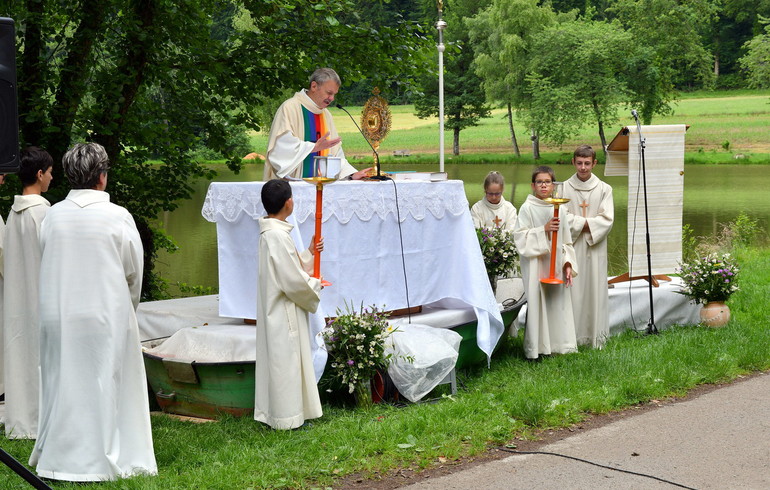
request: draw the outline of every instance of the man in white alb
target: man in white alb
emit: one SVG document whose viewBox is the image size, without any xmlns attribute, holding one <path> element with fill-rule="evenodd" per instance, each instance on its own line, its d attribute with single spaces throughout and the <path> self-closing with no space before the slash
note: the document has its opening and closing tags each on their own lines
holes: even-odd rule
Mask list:
<svg viewBox="0 0 770 490">
<path fill-rule="evenodd" d="M 572 161 L 577 172 L 564 183 L 564 197 L 571 199 L 565 206 L 570 214 L 570 225 L 577 263 L 581 274 L 574 279 L 574 286 L 571 291 L 576 333 L 578 343 L 601 348 L 609 334 L 608 292 L 607 279 L 607 238 L 614 222 L 614 206 L 611 186 L 597 178 L 592 172 L 597 162 L 594 149 L 587 145 L 582 145 L 575 150 Z"/>
<path fill-rule="evenodd" d="M 4 355 L 2 347 L 3 343 L 3 325 L 2 316 L 3 302 L 2 293 L 4 280 L 3 277 L 3 239 L 5 231 L 5 223 L 1 216 L 0 218 L 0 398 L 4 399 L 5 388 L 4 381 Z M 2 406 L 0 406 L 0 423 L 4 422 L 4 402 L 2 402 Z M 4 183 L 5 174 L 0 174 L 0 186 Z"/>
</svg>

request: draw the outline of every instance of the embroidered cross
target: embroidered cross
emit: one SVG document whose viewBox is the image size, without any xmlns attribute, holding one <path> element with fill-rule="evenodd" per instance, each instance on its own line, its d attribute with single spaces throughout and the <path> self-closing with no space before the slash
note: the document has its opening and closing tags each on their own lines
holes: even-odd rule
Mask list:
<svg viewBox="0 0 770 490">
<path fill-rule="evenodd" d="M 495 219 L 491 220 L 495 223 L 495 226 L 499 228 L 502 221 L 496 214 Z"/>
<path fill-rule="evenodd" d="M 582 204 L 578 204 L 580 205 L 578 206 L 582 208 L 582 215 L 585 219 L 586 215 L 586 211 L 589 206 L 589 204 L 584 200 Z"/>
</svg>

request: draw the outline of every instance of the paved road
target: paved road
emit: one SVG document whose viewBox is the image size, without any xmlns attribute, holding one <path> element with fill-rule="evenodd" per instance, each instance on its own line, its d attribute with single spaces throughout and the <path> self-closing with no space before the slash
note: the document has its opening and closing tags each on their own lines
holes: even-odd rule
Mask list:
<svg viewBox="0 0 770 490">
<path fill-rule="evenodd" d="M 580 458 L 594 463 L 651 476 L 647 477 L 600 467 L 588 463 L 551 455 L 515 455 L 445 476 L 428 479 L 405 488 L 417 490 L 430 489 L 659 489 L 686 488 L 709 489 L 770 489 L 770 374 L 763 374 L 748 380 L 721 388 L 688 401 L 672 404 L 581 433 L 542 447 L 537 450 Z"/>
</svg>

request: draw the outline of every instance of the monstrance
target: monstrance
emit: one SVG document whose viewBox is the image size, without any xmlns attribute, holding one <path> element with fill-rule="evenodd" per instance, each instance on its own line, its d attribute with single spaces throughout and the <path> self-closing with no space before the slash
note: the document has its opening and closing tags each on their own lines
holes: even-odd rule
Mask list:
<svg viewBox="0 0 770 490">
<path fill-rule="evenodd" d="M 555 269 L 558 235 L 558 230 L 551 232 L 551 238 L 552 244 L 551 249 L 550 272 L 549 277 L 540 279 L 541 282 L 545 284 L 563 284 L 564 281 L 556 277 L 556 273 Z M 551 196 L 545 199 L 544 200 L 554 206 L 554 218 L 559 218 L 559 206 L 570 201 L 570 199 L 561 197 L 563 182 L 554 182 L 554 190 Z"/>
<path fill-rule="evenodd" d="M 387 101 L 379 95 L 379 90 L 376 86 L 372 91 L 374 95 L 368 99 L 363 108 L 361 119 L 361 125 L 363 133 L 374 149 L 374 171 L 373 175 L 381 176 L 379 158 L 377 151 L 382 140 L 384 140 L 390 129 L 391 123 L 391 113 Z"/>
<path fill-rule="evenodd" d="M 318 156 L 314 156 L 314 176 L 302 179 L 316 186 L 315 234 L 314 235 L 313 250 L 315 251 L 314 262 L 314 272 L 313 277 L 321 279 L 320 269 L 321 261 L 321 252 L 315 249 L 317 242 L 321 239 L 323 199 L 323 185 L 336 181 L 341 169 L 341 158 L 337 157 Z M 331 286 L 330 282 L 323 280 L 321 282 L 322 286 Z"/>
</svg>

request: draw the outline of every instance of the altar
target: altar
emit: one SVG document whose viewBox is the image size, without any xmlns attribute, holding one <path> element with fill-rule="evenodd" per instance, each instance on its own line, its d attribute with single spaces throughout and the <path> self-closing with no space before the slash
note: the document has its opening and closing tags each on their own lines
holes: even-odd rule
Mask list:
<svg viewBox="0 0 770 490">
<path fill-rule="evenodd" d="M 389 310 L 421 305 L 443 304 L 449 307 L 469 307 L 474 310 L 478 323 L 477 339 L 480 348 L 489 355 L 503 333 L 503 324 L 499 307 L 489 284 L 462 181 L 429 182 L 403 181 L 366 182 L 339 181 L 324 186 L 323 233 L 325 249 L 322 255 L 321 275 L 333 284 L 322 291 L 319 315 L 328 317 L 345 308 L 374 305 Z M 257 219 L 265 214 L 260 195 L 263 182 L 215 183 L 210 184 L 202 211 L 203 217 L 217 225 L 219 276 L 219 316 L 241 319 L 256 319 L 257 274 L 259 231 Z M 291 183 L 295 208 L 288 221 L 296 225 L 292 234 L 298 249 L 308 248 L 314 229 L 315 185 L 299 181 Z"/>
</svg>

